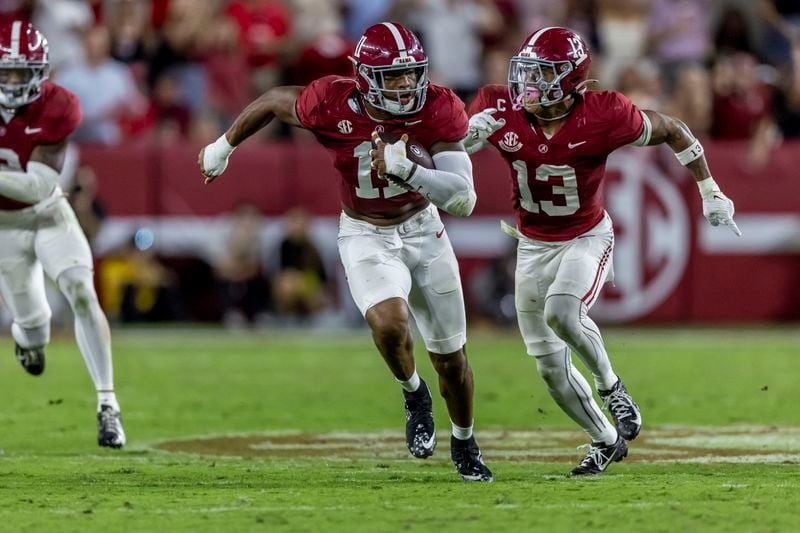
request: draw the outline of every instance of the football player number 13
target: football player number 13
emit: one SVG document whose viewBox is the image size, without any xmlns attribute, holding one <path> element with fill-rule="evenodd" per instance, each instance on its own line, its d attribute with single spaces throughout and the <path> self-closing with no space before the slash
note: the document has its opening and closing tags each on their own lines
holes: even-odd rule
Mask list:
<svg viewBox="0 0 800 533">
<path fill-rule="evenodd" d="M 358 181 L 358 185 L 356 188 L 356 196 L 360 198 L 369 199 L 375 199 L 380 197 L 380 190 L 373 185 L 372 178 L 371 158 L 369 155 L 372 145 L 370 141 L 365 141 L 358 145 L 354 150 L 354 155 L 358 160 L 358 169 L 357 173 Z M 384 193 L 384 198 L 391 198 L 407 192 L 407 191 L 386 181 L 387 185 L 381 187 Z"/>
<path fill-rule="evenodd" d="M 528 180 L 528 171 L 526 163 L 520 159 L 511 164 L 516 171 L 520 194 L 520 204 L 526 210 L 532 213 L 544 213 L 551 216 L 565 216 L 573 214 L 578 210 L 580 206 L 575 169 L 568 165 L 553 165 L 543 164 L 537 167 L 535 173 L 536 180 L 548 182 L 550 177 L 561 176 L 563 181 L 563 185 L 552 185 L 552 194 L 565 197 L 565 205 L 557 205 L 548 200 L 537 201 L 533 197 Z"/>
</svg>

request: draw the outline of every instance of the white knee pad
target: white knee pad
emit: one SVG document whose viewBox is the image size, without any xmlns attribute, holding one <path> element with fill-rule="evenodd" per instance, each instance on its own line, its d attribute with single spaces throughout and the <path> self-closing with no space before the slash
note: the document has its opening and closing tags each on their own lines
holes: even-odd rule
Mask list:
<svg viewBox="0 0 800 533">
<path fill-rule="evenodd" d="M 562 385 L 567 383 L 567 375 L 568 371 L 563 350 L 555 353 L 542 356 L 535 356 L 538 373 L 551 389 L 560 389 Z"/>
<path fill-rule="evenodd" d="M 11 329 L 12 336 L 17 344 L 24 348 L 33 348 L 42 347 L 48 344 L 50 339 L 50 325 L 49 321 L 40 326 L 32 328 L 24 328 L 20 326 L 15 322 L 12 324 Z"/>
<path fill-rule="evenodd" d="M 577 298 L 571 295 L 563 294 L 549 296 L 545 302 L 544 313 L 544 318 L 549 327 L 563 340 L 569 344 L 574 345 L 580 338 L 582 334 L 581 323 L 581 312 L 582 302 Z"/>
<path fill-rule="evenodd" d="M 92 307 L 98 304 L 97 297 L 93 282 L 93 275 L 91 270 L 83 266 L 76 266 L 66 270 L 59 276 L 58 281 L 59 287 L 69 303 L 74 313 L 78 315 L 83 315 L 90 312 Z"/>
</svg>

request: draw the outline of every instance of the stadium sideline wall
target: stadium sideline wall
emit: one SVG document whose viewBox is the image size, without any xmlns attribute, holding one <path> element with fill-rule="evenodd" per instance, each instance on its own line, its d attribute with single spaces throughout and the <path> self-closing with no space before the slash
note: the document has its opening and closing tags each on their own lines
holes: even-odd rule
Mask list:
<svg viewBox="0 0 800 533">
<path fill-rule="evenodd" d="M 726 228 L 711 228 L 703 218 L 697 190 L 691 178 L 663 148 L 629 148 L 617 152 L 609 159 L 605 198 L 616 228 L 615 285 L 607 285 L 595 313 L 607 322 L 763 321 L 800 319 L 800 178 L 800 142 L 787 144 L 775 151 L 765 168 L 753 168 L 747 158 L 747 146 L 737 142 L 707 143 L 706 150 L 713 175 L 736 204 L 736 220 L 744 235 L 738 238 Z M 292 206 L 303 206 L 315 215 L 314 234 L 325 256 L 336 262 L 335 234 L 339 210 L 338 178 L 324 149 L 310 142 L 243 146 L 236 151 L 225 175 L 211 186 L 204 186 L 196 164 L 197 146 L 128 146 L 116 148 L 82 147 L 81 160 L 97 172 L 100 198 L 110 216 L 95 245 L 100 256 L 129 237 L 136 227 L 147 225 L 157 228 L 159 253 L 205 256 L 224 226 L 220 217 L 242 201 L 256 204 L 266 215 L 264 232 L 268 240 L 280 237 L 280 216 Z M 465 278 L 472 270 L 513 249 L 514 242 L 499 230 L 499 219 L 512 220 L 510 179 L 504 161 L 492 150 L 485 150 L 474 156 L 478 202 L 474 215 L 468 219 L 445 218 Z"/>
</svg>

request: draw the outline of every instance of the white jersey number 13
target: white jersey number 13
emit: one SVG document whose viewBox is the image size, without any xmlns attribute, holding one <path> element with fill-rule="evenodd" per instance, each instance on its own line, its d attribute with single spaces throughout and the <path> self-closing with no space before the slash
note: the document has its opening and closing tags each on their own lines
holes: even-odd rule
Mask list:
<svg viewBox="0 0 800 533">
<path fill-rule="evenodd" d="M 520 159 L 511 164 L 516 171 L 520 194 L 520 205 L 526 210 L 532 213 L 538 213 L 542 212 L 550 216 L 565 216 L 573 214 L 578 210 L 580 206 L 575 169 L 568 165 L 552 165 L 542 164 L 536 168 L 535 175 L 537 180 L 548 182 L 550 177 L 558 176 L 562 177 L 563 185 L 552 185 L 552 194 L 563 196 L 566 200 L 565 205 L 556 205 L 550 200 L 538 201 L 534 199 L 528 181 L 528 171 L 526 163 Z"/>
</svg>

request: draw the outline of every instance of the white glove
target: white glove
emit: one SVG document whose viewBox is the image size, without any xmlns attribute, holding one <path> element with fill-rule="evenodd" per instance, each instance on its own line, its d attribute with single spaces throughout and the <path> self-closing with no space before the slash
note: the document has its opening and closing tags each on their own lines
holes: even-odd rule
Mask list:
<svg viewBox="0 0 800 533">
<path fill-rule="evenodd" d="M 215 142 L 208 145 L 204 148 L 202 156 L 202 161 L 200 161 L 201 171 L 206 177 L 206 184 L 224 172 L 227 166 L 229 158 L 235 147 L 229 144 L 225 135 L 223 133 Z"/>
<path fill-rule="evenodd" d="M 729 226 L 737 236 L 743 235 L 733 219 L 735 211 L 734 203 L 722 193 L 712 178 L 708 178 L 698 183 L 701 193 L 703 208 L 703 214 L 712 226 L 724 225 Z"/>
<path fill-rule="evenodd" d="M 468 153 L 473 153 L 479 150 L 486 144 L 488 137 L 505 125 L 505 119 L 496 120 L 492 115 L 498 111 L 494 108 L 488 108 L 470 117 L 469 122 L 468 134 L 464 140 L 464 146 Z"/>
<path fill-rule="evenodd" d="M 391 175 L 405 182 L 411 175 L 414 168 L 414 163 L 407 156 L 406 145 L 408 138 L 408 134 L 402 134 L 401 139 L 393 143 L 386 143 L 382 140 L 377 132 L 373 132 L 372 138 L 376 148 L 370 151 L 370 155 L 373 156 L 383 150 L 383 159 L 385 166 L 385 174 L 379 176 L 386 180 L 386 174 Z"/>
</svg>

